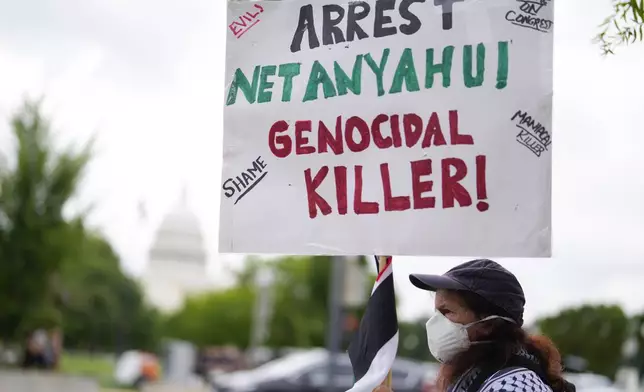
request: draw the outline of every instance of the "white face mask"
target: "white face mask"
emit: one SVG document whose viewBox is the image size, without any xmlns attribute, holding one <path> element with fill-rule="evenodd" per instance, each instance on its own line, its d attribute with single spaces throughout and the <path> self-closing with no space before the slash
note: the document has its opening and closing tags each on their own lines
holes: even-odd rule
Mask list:
<svg viewBox="0 0 644 392">
<path fill-rule="evenodd" d="M 441 312 L 437 311 L 426 323 L 428 346 L 431 353 L 438 361 L 442 363 L 450 361 L 456 355 L 467 350 L 471 345 L 485 342 L 470 342 L 467 330 L 470 326 L 475 324 L 493 319 L 502 319 L 514 323 L 514 320 L 499 316 L 490 316 L 472 323 L 464 325 L 455 323 L 446 318 Z"/>
</svg>

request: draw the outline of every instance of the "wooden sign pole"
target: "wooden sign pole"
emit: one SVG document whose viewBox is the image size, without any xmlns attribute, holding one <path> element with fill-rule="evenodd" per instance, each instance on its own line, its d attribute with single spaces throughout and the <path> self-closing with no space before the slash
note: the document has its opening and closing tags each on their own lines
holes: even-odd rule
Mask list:
<svg viewBox="0 0 644 392">
<path fill-rule="evenodd" d="M 387 266 L 387 256 L 380 256 L 378 257 L 379 275 Z M 390 369 L 387 375 L 387 376 L 381 385 L 391 389 L 392 387 L 392 373 Z"/>
</svg>

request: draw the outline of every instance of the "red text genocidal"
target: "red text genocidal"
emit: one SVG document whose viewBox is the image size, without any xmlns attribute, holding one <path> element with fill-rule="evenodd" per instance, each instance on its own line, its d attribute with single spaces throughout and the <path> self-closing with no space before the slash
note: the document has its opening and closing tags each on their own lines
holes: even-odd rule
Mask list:
<svg viewBox="0 0 644 392">
<path fill-rule="evenodd" d="M 437 208 L 436 196 L 432 195 L 435 182 L 439 183 L 442 202 L 439 208 L 467 207 L 473 205 L 471 192 L 479 201 L 475 207 L 480 211 L 488 210 L 486 182 L 486 155 L 477 155 L 473 163 L 457 157 L 450 157 L 439 160 L 425 159 L 409 162 L 412 190 L 395 195 L 391 185 L 391 175 L 388 163 L 381 163 L 378 168 L 381 180 L 382 198 L 378 201 L 368 201 L 363 199 L 363 165 L 356 165 L 351 168 L 344 166 L 323 166 L 318 169 L 308 168 L 303 171 L 310 219 L 316 218 L 319 214 L 328 215 L 335 211 L 340 215 L 348 215 L 350 204 L 355 215 L 377 214 L 383 211 L 401 211 Z M 434 112 L 426 118 L 413 114 L 379 114 L 369 122 L 357 116 L 347 118 L 337 117 L 333 126 L 318 120 L 317 124 L 310 120 L 300 120 L 291 125 L 285 120 L 276 121 L 270 128 L 268 141 L 270 150 L 276 158 L 286 158 L 294 155 L 359 153 L 371 148 L 379 149 L 420 147 L 424 149 L 445 146 L 474 146 L 473 136 L 459 132 L 457 109 L 448 112 L 448 127 L 444 132 L 438 113 Z M 468 164 L 475 166 L 472 175 L 476 176 L 476 190 L 470 192 L 462 182 L 469 175 Z M 336 195 L 321 195 L 319 188 L 326 181 L 334 181 Z M 348 176 L 352 176 L 355 185 L 353 195 L 348 195 Z"/>
</svg>

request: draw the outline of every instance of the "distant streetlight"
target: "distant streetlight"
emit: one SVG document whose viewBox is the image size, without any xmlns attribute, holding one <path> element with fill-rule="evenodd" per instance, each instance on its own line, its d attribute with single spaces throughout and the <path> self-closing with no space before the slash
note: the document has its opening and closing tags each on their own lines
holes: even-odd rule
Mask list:
<svg viewBox="0 0 644 392">
<path fill-rule="evenodd" d="M 342 309 L 345 298 L 344 291 L 346 279 L 345 273 L 347 265 L 346 257 L 340 256 L 334 256 L 331 258 L 332 268 L 329 285 L 330 285 L 328 305 L 329 314 L 327 328 L 327 335 L 326 344 L 329 356 L 328 360 L 327 379 L 327 391 L 333 391 L 333 387 L 336 373 L 335 374 L 336 357 L 341 348 L 342 332 Z"/>
<path fill-rule="evenodd" d="M 629 337 L 624 343 L 622 347 L 622 354 L 626 359 L 630 359 L 632 358 L 638 353 L 639 349 L 639 345 L 637 339 L 634 337 Z"/>
<path fill-rule="evenodd" d="M 269 323 L 272 311 L 272 288 L 274 280 L 274 275 L 272 269 L 268 267 L 263 267 L 258 270 L 255 276 L 255 285 L 257 289 L 254 313 L 254 319 L 249 350 L 251 357 L 251 361 L 255 362 L 256 351 L 264 344 L 269 332 Z"/>
<path fill-rule="evenodd" d="M 638 339 L 638 333 L 641 333 L 640 328 L 636 320 L 631 320 L 629 324 L 628 329 L 627 337 L 622 346 L 621 351 L 623 359 L 629 364 L 633 364 L 639 351 L 640 347 Z"/>
<path fill-rule="evenodd" d="M 261 268 L 259 269 L 255 279 L 255 282 L 259 288 L 266 288 L 271 286 L 274 279 L 274 275 L 271 269 L 264 267 L 266 268 Z"/>
<path fill-rule="evenodd" d="M 367 288 L 366 290 L 367 278 L 365 268 L 360 263 L 360 258 L 356 256 L 349 256 L 344 258 L 345 268 L 344 268 L 342 304 L 344 308 L 354 308 L 363 306 L 367 300 Z"/>
<path fill-rule="evenodd" d="M 6 156 L 1 152 L 0 153 L 0 175 L 2 175 L 4 171 L 8 168 L 8 164 Z M 4 212 L 5 211 L 0 210 L 0 228 L 6 228 L 10 223 L 9 219 Z M 0 194 L 2 191 L 2 185 L 0 182 Z"/>
</svg>

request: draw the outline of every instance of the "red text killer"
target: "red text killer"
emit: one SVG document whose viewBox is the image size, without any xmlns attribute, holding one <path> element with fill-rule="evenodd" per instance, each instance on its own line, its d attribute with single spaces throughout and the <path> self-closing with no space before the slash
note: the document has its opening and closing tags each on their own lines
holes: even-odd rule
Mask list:
<svg viewBox="0 0 644 392">
<path fill-rule="evenodd" d="M 458 207 L 468 207 L 472 205 L 472 192 L 479 201 L 475 207 L 482 212 L 488 210 L 486 183 L 486 156 L 480 155 L 475 158 L 475 171 L 469 175 L 476 175 L 476 189 L 471 192 L 461 183 L 468 175 L 468 166 L 464 160 L 457 158 L 445 158 L 438 162 L 427 159 L 410 162 L 411 190 L 392 189 L 389 166 L 386 162 L 380 165 L 380 170 L 382 197 L 378 200 L 365 200 L 363 196 L 363 166 L 357 165 L 350 169 L 345 166 L 337 166 L 330 168 L 324 165 L 316 171 L 305 169 L 304 178 L 308 202 L 309 218 L 317 218 L 319 212 L 325 216 L 335 212 L 340 215 L 346 215 L 351 207 L 355 215 L 376 214 L 385 211 L 401 211 L 437 208 L 436 193 L 440 195 L 442 203 L 438 208 L 454 208 L 458 202 Z M 334 181 L 335 195 L 321 194 L 319 187 L 326 181 Z M 347 182 L 349 176 L 354 178 L 354 194 L 349 196 Z M 439 183 L 439 190 L 434 189 L 435 181 Z"/>
</svg>

